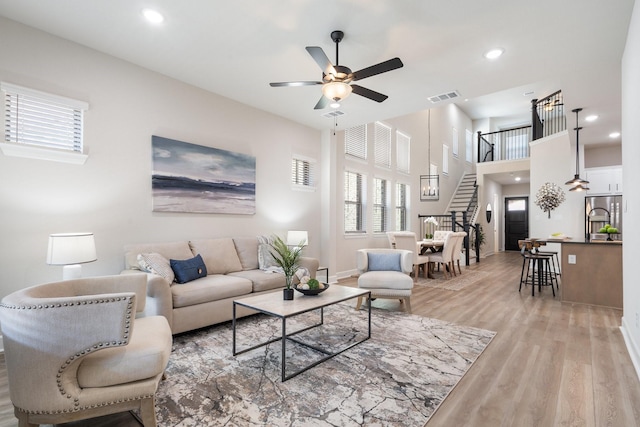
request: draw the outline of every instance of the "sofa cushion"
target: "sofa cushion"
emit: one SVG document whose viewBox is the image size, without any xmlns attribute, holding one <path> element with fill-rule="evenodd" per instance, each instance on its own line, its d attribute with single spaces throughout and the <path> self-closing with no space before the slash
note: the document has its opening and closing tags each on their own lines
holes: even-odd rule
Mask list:
<svg viewBox="0 0 640 427">
<path fill-rule="evenodd" d="M 207 269 L 202 258 L 199 254 L 194 257 L 186 260 L 177 260 L 171 259 L 170 262 L 171 269 L 174 270 L 176 282 L 183 284 L 199 278 L 207 276 Z"/>
<path fill-rule="evenodd" d="M 283 274 L 275 272 L 268 272 L 257 269 L 231 273 L 229 274 L 230 276 L 241 277 L 250 280 L 252 283 L 252 291 L 257 292 L 281 288 L 285 288 L 285 277 Z M 295 275 L 294 277 L 294 282 L 297 282 Z"/>
<path fill-rule="evenodd" d="M 137 255 L 138 265 L 141 270 L 147 272 L 162 276 L 171 284 L 175 279 L 175 275 L 168 259 L 158 253 L 142 253 Z"/>
<path fill-rule="evenodd" d="M 130 340 L 127 346 L 107 348 L 91 353 L 83 358 L 78 368 L 77 375 L 78 384 L 81 388 L 96 387 L 106 387 L 121 384 L 129 383 L 154 377 L 162 373 L 166 367 L 171 350 L 172 336 L 171 330 L 165 317 L 161 316 L 152 316 L 136 319 Z"/>
<path fill-rule="evenodd" d="M 252 281 L 240 277 L 236 277 L 229 275 L 211 274 L 207 276 L 184 284 L 175 284 L 171 286 L 173 305 L 174 308 L 184 307 L 207 302 L 246 295 L 252 292 Z"/>
<path fill-rule="evenodd" d="M 234 245 L 242 266 L 242 270 L 251 270 L 259 268 L 258 257 L 258 239 L 255 237 L 242 237 L 238 238 L 233 238 Z"/>
<path fill-rule="evenodd" d="M 137 255 L 141 253 L 158 253 L 167 259 L 186 259 L 191 258 L 195 255 L 191 251 L 188 241 L 177 241 L 179 242 L 139 244 L 127 245 L 124 247 L 125 253 L 125 269 L 140 269 L 138 264 Z"/>
<path fill-rule="evenodd" d="M 222 238 L 218 239 L 213 239 L 191 240 L 189 244 L 193 253 L 201 255 L 207 268 L 208 274 L 226 274 L 230 272 L 238 271 L 242 271 L 242 266 L 237 254 L 233 239 L 229 238 Z"/>
</svg>

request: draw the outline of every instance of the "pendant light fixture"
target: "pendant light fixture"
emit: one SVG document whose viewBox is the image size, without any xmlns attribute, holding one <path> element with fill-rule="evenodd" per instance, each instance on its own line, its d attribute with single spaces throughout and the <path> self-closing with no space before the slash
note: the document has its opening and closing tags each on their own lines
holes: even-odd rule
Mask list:
<svg viewBox="0 0 640 427">
<path fill-rule="evenodd" d="M 576 132 L 576 175 L 575 173 L 574 178 L 564 183 L 573 187 L 568 190 L 570 191 L 579 191 L 590 190 L 586 185 L 590 182 L 579 177 L 579 132 L 582 128 L 578 125 L 578 115 L 582 108 L 577 108 L 572 110 L 576 115 L 576 126 L 574 129 Z"/>
</svg>

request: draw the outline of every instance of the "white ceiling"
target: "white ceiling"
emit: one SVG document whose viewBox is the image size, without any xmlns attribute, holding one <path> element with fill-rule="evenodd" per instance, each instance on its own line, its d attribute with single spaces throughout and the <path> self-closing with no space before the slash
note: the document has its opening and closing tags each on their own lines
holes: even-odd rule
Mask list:
<svg viewBox="0 0 640 427">
<path fill-rule="evenodd" d="M 324 0 L 231 0 L 90 0 L 0 0 L 0 15 L 90 47 L 207 90 L 318 129 L 332 128 L 332 121 L 313 108 L 320 97 L 320 86 L 271 88 L 269 82 L 321 79 L 321 70 L 305 50 L 305 46 L 321 46 L 333 62 L 336 50 L 329 34 L 335 29 L 346 32 L 340 47 L 340 63 L 355 71 L 397 56 L 405 63 L 403 68 L 357 82 L 363 86 L 390 96 L 380 104 L 354 94 L 343 102 L 338 128 L 400 116 L 434 106 L 426 98 L 457 89 L 462 98 L 457 103 L 471 118 L 510 117 L 517 124 L 529 116 L 531 98 L 542 98 L 559 89 L 563 90 L 566 111 L 582 106 L 581 118 L 596 113 L 600 118 L 594 123 L 581 122 L 580 143 L 600 144 L 609 142 L 608 134 L 621 128 L 620 64 L 634 0 L 509 0 Z M 167 18 L 162 25 L 150 25 L 141 18 L 143 7 L 154 7 Z M 499 60 L 487 61 L 482 54 L 494 46 L 506 49 Z M 575 127 L 575 116 L 569 114 L 567 127 Z"/>
</svg>

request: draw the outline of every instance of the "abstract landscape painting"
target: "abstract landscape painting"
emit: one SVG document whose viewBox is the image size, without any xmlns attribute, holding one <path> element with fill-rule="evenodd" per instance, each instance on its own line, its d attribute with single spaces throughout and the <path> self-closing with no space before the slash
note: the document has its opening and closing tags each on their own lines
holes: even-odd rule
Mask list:
<svg viewBox="0 0 640 427">
<path fill-rule="evenodd" d="M 178 141 L 157 136 L 152 136 L 153 168 L 152 179 L 153 211 L 162 212 L 213 213 L 228 214 L 255 214 L 255 157 L 219 149 Z"/>
</svg>

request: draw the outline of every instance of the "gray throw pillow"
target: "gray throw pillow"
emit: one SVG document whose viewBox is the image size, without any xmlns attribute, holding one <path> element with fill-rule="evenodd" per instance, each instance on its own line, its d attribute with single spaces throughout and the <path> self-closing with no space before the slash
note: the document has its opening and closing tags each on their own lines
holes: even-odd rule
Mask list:
<svg viewBox="0 0 640 427">
<path fill-rule="evenodd" d="M 401 268 L 400 253 L 378 253 L 368 252 L 368 271 L 402 271 Z"/>
</svg>

